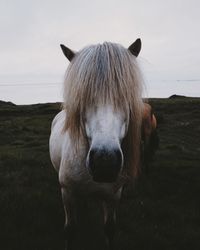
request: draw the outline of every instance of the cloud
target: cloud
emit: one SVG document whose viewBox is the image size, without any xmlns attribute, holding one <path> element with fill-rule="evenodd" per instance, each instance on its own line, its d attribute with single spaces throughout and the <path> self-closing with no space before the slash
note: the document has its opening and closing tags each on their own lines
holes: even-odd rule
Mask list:
<svg viewBox="0 0 200 250">
<path fill-rule="evenodd" d="M 37 79 L 61 79 L 68 63 L 60 51 L 59 44 L 64 43 L 73 49 L 78 50 L 84 46 L 93 43 L 98 43 L 107 40 L 120 43 L 127 47 L 138 37 L 142 37 L 143 45 L 140 60 L 145 72 L 149 77 L 160 79 L 166 79 L 191 78 L 199 76 L 200 54 L 200 35 L 199 31 L 200 17 L 199 13 L 200 3 L 198 0 L 171 0 L 167 1 L 163 0 L 153 0 L 149 1 L 143 0 L 127 0 L 123 1 L 117 0 L 103 0 L 99 1 L 95 0 L 45 0 L 41 1 L 37 0 L 20 0 L 16 1 L 8 0 L 0 0 L 0 34 L 1 38 L 0 55 L 0 82 L 5 79 L 5 75 L 12 77 L 20 75 L 19 79 L 27 79 L 27 77 Z"/>
</svg>

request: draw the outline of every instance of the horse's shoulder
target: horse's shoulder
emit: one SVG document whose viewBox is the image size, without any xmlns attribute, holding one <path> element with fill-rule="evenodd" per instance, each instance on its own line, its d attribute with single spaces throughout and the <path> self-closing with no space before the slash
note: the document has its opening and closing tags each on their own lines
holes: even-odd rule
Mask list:
<svg viewBox="0 0 200 250">
<path fill-rule="evenodd" d="M 51 160 L 56 170 L 59 171 L 60 166 L 62 157 L 63 157 L 62 150 L 63 152 L 63 147 L 65 147 L 68 140 L 67 133 L 62 133 L 65 120 L 66 114 L 64 110 L 62 110 L 55 116 L 52 122 L 50 139 L 49 143 L 50 149 L 50 154 Z"/>
<path fill-rule="evenodd" d="M 52 129 L 53 129 L 58 122 L 61 123 L 63 123 L 65 120 L 66 116 L 66 112 L 67 111 L 63 110 L 59 112 L 54 118 L 52 122 L 51 130 Z"/>
</svg>

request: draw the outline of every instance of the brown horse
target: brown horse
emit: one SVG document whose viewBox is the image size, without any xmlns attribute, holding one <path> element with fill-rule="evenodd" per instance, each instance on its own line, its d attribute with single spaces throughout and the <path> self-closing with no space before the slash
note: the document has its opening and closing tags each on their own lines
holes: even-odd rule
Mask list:
<svg viewBox="0 0 200 250">
<path fill-rule="evenodd" d="M 157 122 L 156 117 L 151 106 L 147 103 L 144 103 L 142 120 L 142 124 L 141 143 L 141 158 L 142 170 L 145 174 L 149 172 L 149 163 L 152 161 L 159 144 L 159 140 L 157 132 Z"/>
</svg>

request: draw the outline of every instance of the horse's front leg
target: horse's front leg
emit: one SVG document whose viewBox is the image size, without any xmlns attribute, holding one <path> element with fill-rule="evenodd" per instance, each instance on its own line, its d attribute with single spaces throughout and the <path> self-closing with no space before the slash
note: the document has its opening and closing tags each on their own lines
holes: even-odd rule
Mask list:
<svg viewBox="0 0 200 250">
<path fill-rule="evenodd" d="M 112 250 L 114 249 L 114 239 L 116 232 L 116 219 L 117 221 L 116 214 L 117 208 L 118 208 L 122 193 L 123 187 L 124 186 L 120 187 L 115 195 L 112 199 L 108 201 L 108 200 L 103 203 L 104 213 L 104 225 L 105 233 L 107 237 L 109 245 L 109 249 Z"/>
<path fill-rule="evenodd" d="M 68 189 L 62 188 L 62 195 L 65 211 L 65 228 L 66 246 L 66 250 L 108 250 L 104 233 L 103 228 L 103 215 L 102 202 L 95 200 L 88 199 L 82 196 L 76 196 L 77 194 L 68 193 Z"/>
<path fill-rule="evenodd" d="M 116 209 L 117 203 L 115 202 L 107 202 L 105 203 L 104 204 L 104 213 L 105 229 L 105 233 L 107 237 L 109 245 L 109 249 L 113 250 L 114 248 L 114 238 L 116 230 Z"/>
<path fill-rule="evenodd" d="M 70 250 L 73 249 L 73 244 L 75 235 L 76 213 L 76 212 L 74 204 L 73 204 L 74 202 L 70 193 L 64 188 L 61 189 L 62 194 L 63 206 L 64 204 L 65 218 L 64 233 L 65 239 L 65 248 L 66 250 Z"/>
</svg>

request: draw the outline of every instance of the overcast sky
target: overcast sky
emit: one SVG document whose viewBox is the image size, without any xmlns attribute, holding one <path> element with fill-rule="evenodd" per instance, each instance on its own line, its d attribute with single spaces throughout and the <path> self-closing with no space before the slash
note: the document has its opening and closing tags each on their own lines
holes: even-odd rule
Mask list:
<svg viewBox="0 0 200 250">
<path fill-rule="evenodd" d="M 78 50 L 89 44 L 110 41 L 119 43 L 127 47 L 139 36 L 142 40 L 143 46 L 139 59 L 147 84 L 147 96 L 166 97 L 174 93 L 195 96 L 200 96 L 200 0 L 194 0 L 100 0 L 19 0 L 0 0 L 0 99 L 21 103 L 52 102 L 62 100 L 62 82 L 64 73 L 68 63 L 62 54 L 58 44 L 63 43 L 74 50 Z"/>
</svg>

